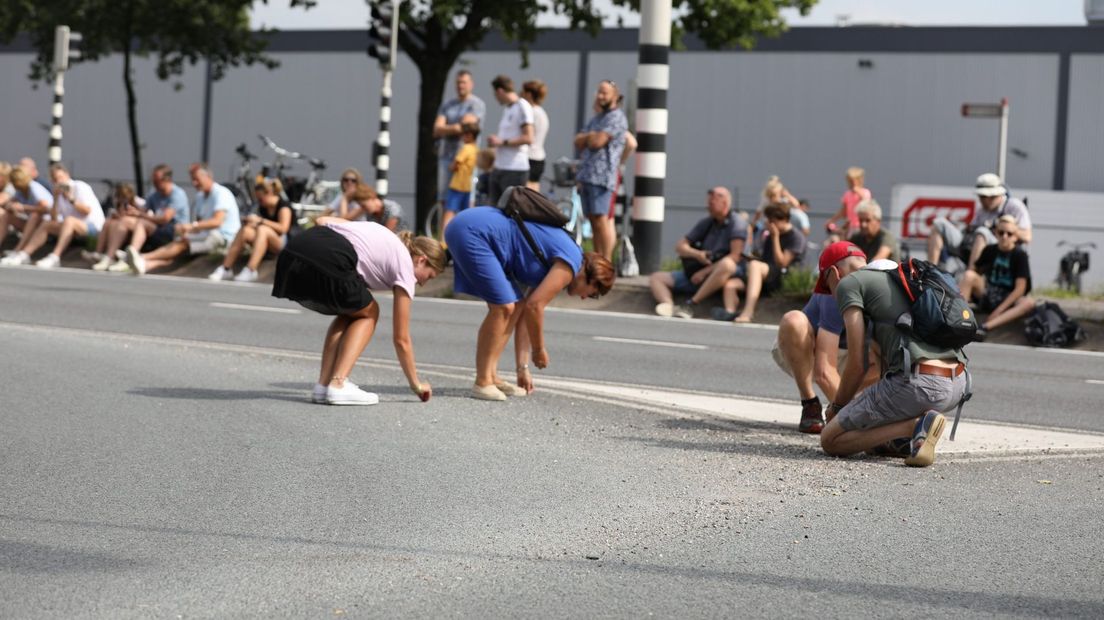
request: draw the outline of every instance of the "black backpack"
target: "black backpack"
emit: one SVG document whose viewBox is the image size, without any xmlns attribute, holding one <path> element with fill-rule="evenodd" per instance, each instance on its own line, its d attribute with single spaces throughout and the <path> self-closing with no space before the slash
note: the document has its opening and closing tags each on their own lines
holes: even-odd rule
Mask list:
<svg viewBox="0 0 1104 620">
<path fill-rule="evenodd" d="M 514 186 L 506 189 L 496 206 L 506 215 L 515 221 L 520 231 L 535 255 L 547 269 L 551 269 L 551 263 L 545 256 L 527 228 L 525 222 L 539 223 L 561 228 L 568 223 L 569 219 L 555 204 L 541 193 L 524 186 Z"/>
<path fill-rule="evenodd" d="M 978 329 L 976 317 L 961 294 L 952 275 L 927 261 L 911 258 L 899 264 L 897 271 L 891 272 L 890 279 L 897 283 L 905 293 L 910 303 L 910 312 L 897 318 L 897 326 L 905 330 L 916 339 L 931 345 L 953 349 L 960 349 L 972 341 Z"/>
<path fill-rule="evenodd" d="M 1086 339 L 1086 334 L 1077 322 L 1070 318 L 1055 302 L 1041 302 L 1036 305 L 1034 314 L 1025 321 L 1024 333 L 1029 343 L 1034 346 L 1045 347 L 1067 347 Z"/>
</svg>

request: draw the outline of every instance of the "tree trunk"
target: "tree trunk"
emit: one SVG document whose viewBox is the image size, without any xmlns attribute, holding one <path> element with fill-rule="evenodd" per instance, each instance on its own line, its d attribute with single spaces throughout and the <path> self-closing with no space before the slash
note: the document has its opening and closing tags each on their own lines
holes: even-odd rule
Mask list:
<svg viewBox="0 0 1104 620">
<path fill-rule="evenodd" d="M 420 68 L 421 80 L 416 163 L 416 230 L 422 230 L 430 210 L 437 200 L 438 161 L 432 131 L 434 122 L 441 103 L 451 63 L 440 62 Z"/>
<path fill-rule="evenodd" d="M 136 115 L 136 98 L 133 84 L 131 62 L 132 55 L 131 50 L 131 40 L 129 36 L 123 49 L 124 57 L 124 67 L 123 74 L 126 93 L 128 124 L 131 144 L 134 176 L 136 192 L 137 196 L 145 196 L 143 178 L 139 136 Z"/>
</svg>

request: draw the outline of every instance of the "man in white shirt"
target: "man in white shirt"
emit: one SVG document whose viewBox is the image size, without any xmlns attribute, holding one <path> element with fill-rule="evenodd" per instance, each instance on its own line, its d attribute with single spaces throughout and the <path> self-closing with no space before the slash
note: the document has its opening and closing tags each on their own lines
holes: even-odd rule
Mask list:
<svg viewBox="0 0 1104 620">
<path fill-rule="evenodd" d="M 241 226 L 241 222 L 236 199 L 229 189 L 215 182 L 207 164 L 195 163 L 190 168 L 191 181 L 197 191 L 192 211 L 197 221 L 175 225 L 176 240 L 147 254 L 141 254 L 132 245 L 126 249 L 127 259 L 134 275 L 143 275 L 146 271 L 169 266 L 179 256 L 186 253 L 193 255 L 209 253 L 223 248 L 234 238 Z"/>
<path fill-rule="evenodd" d="M 531 104 L 516 93 L 511 79 L 504 75 L 498 75 L 492 82 L 495 98 L 505 109 L 496 134 L 488 136 L 487 144 L 496 149 L 494 169 L 490 172 L 489 189 L 489 196 L 491 204 L 497 204 L 498 200 L 508 187 L 527 184 L 529 170 L 528 145 L 532 143 L 534 136 L 534 114 Z"/>
<path fill-rule="evenodd" d="M 34 264 L 39 268 L 50 269 L 60 266 L 61 256 L 75 236 L 93 236 L 98 235 L 103 226 L 105 220 L 102 208 L 92 188 L 85 182 L 72 179 L 63 164 L 51 164 L 49 171 L 53 186 L 53 204 L 22 250 L 27 259 L 46 243 L 49 235 L 56 235 L 57 241 L 51 253 Z"/>
</svg>

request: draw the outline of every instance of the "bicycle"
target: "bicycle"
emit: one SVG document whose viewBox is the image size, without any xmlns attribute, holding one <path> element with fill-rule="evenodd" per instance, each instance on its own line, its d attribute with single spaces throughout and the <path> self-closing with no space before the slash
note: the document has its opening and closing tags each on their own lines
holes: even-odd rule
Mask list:
<svg viewBox="0 0 1104 620">
<path fill-rule="evenodd" d="M 244 216 L 254 213 L 256 209 L 256 200 L 254 192 L 255 181 L 252 170 L 252 162 L 258 158 L 250 152 L 243 142 L 234 150 L 240 159 L 234 178 L 228 186 L 234 194 L 239 206 L 239 213 Z"/>
<path fill-rule="evenodd" d="M 283 186 L 282 198 L 290 202 L 299 223 L 304 225 L 307 212 L 321 213 L 340 189 L 337 182 L 321 181 L 320 176 L 327 166 L 323 160 L 285 149 L 266 136 L 262 134 L 258 136 L 266 147 L 277 155 L 273 163 L 262 165 L 262 177 L 276 176 Z M 287 159 L 303 161 L 309 165 L 310 171 L 306 180 L 286 175 L 285 171 L 289 166 Z"/>
<path fill-rule="evenodd" d="M 562 157 L 553 163 L 553 178 L 545 178 L 549 185 L 549 191 L 545 193 L 553 200 L 568 219 L 568 223 L 564 227 L 572 237 L 577 245 L 582 247 L 584 239 L 592 238 L 592 231 L 589 219 L 585 217 L 577 189 L 575 175 L 579 161 Z M 571 188 L 571 193 L 566 196 L 560 196 L 559 189 Z"/>
<path fill-rule="evenodd" d="M 1082 291 L 1082 282 L 1081 275 L 1088 270 L 1090 254 L 1085 248 L 1097 249 L 1095 242 L 1070 243 L 1063 240 L 1057 243 L 1057 247 L 1070 246 L 1070 250 L 1060 259 L 1059 270 L 1056 282 L 1059 288 L 1075 291 L 1079 296 Z"/>
</svg>

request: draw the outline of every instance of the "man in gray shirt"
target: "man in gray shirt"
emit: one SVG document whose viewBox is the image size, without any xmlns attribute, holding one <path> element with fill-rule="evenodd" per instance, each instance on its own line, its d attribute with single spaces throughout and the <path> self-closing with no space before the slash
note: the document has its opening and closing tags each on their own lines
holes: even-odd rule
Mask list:
<svg viewBox="0 0 1104 620">
<path fill-rule="evenodd" d="M 437 153 L 439 161 L 438 183 L 437 184 L 439 200 L 443 201 L 448 188 L 448 183 L 452 173 L 449 168 L 459 148 L 461 132 L 461 125 L 465 116 L 477 117 L 479 126 L 483 125 L 486 109 L 485 103 L 472 93 L 474 85 L 472 74 L 467 69 L 462 69 L 456 75 L 455 82 L 457 97 L 444 102 L 439 109 L 433 127 L 433 136 L 437 141 Z"/>
</svg>

